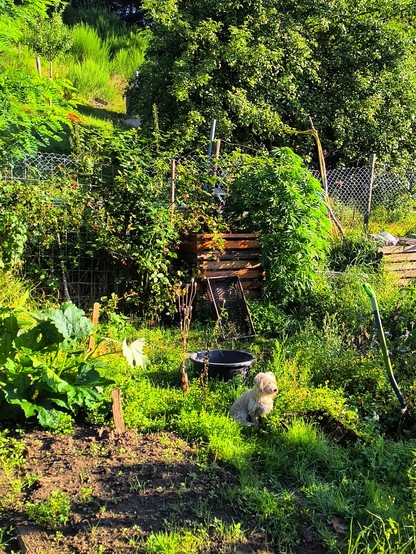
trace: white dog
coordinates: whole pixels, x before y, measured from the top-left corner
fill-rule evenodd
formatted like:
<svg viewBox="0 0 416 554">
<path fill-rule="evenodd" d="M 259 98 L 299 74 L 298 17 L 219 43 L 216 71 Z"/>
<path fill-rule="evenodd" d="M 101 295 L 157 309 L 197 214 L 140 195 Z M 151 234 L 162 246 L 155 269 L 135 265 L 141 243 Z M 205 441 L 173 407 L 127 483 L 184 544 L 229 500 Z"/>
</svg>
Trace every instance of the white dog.
<svg viewBox="0 0 416 554">
<path fill-rule="evenodd" d="M 278 391 L 275 377 L 272 372 L 262 373 L 256 375 L 254 379 L 254 384 L 253 388 L 247 391 L 237 399 L 231 407 L 229 411 L 230 416 L 243 425 L 248 426 L 257 426 L 261 416 L 270 413 L 273 408 L 273 399 Z"/>
</svg>

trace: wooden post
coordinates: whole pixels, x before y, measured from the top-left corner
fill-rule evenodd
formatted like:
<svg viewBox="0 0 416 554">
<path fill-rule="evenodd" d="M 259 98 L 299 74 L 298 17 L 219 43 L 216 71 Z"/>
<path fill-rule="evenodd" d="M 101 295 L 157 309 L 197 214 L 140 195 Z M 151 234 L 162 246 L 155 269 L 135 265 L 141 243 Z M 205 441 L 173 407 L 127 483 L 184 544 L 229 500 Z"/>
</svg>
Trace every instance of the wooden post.
<svg viewBox="0 0 416 554">
<path fill-rule="evenodd" d="M 217 160 L 219 159 L 220 153 L 221 143 L 221 139 L 217 139 L 215 143 L 215 148 L 214 157 L 216 161 L 214 162 L 213 169 L 213 175 L 216 176 L 218 168 L 218 164 Z"/>
<path fill-rule="evenodd" d="M 92 320 L 92 324 L 96 327 L 98 326 L 99 316 L 100 304 L 96 301 L 93 306 Z M 90 336 L 89 341 L 89 350 L 94 350 L 95 346 L 95 332 Z"/>
<path fill-rule="evenodd" d="M 112 400 L 113 404 L 112 406 L 113 416 L 114 425 L 116 434 L 122 434 L 125 430 L 124 418 L 123 417 L 121 401 L 121 394 L 120 389 L 114 389 L 111 393 Z"/>
<path fill-rule="evenodd" d="M 372 154 L 370 158 L 370 168 L 369 183 L 368 196 L 366 212 L 364 216 L 364 225 L 367 230 L 371 209 L 373 188 L 375 175 L 375 169 L 376 155 Z"/>
<path fill-rule="evenodd" d="M 215 139 L 216 119 L 212 119 L 210 128 L 210 132 L 208 150 L 208 159 L 210 160 L 212 156 L 212 151 L 213 143 Z"/>
<path fill-rule="evenodd" d="M 42 76 L 41 63 L 40 57 L 38 57 L 40 56 L 36 57 L 36 68 L 38 72 L 39 76 Z"/>
<path fill-rule="evenodd" d="M 171 218 L 172 220 L 175 209 L 175 190 L 176 168 L 176 162 L 173 158 L 170 163 L 170 204 Z"/>
</svg>

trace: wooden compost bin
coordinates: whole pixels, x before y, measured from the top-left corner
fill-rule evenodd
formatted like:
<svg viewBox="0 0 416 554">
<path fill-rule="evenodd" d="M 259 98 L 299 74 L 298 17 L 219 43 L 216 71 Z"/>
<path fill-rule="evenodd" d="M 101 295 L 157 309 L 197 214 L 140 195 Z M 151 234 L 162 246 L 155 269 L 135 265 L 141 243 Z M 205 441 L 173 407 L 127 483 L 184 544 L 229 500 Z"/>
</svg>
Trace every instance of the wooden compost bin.
<svg viewBox="0 0 416 554">
<path fill-rule="evenodd" d="M 182 242 L 179 256 L 198 269 L 198 274 L 203 280 L 212 277 L 240 277 L 245 297 L 259 297 L 261 292 L 264 270 L 259 260 L 261 247 L 258 238 L 258 234 L 252 233 L 244 234 L 194 234 Z"/>
<path fill-rule="evenodd" d="M 416 240 L 407 240 L 403 237 L 396 246 L 387 246 L 381 247 L 378 251 L 382 257 L 384 264 L 385 271 L 391 271 L 397 273 L 399 277 L 399 283 L 404 286 L 408 284 L 411 280 L 416 278 Z"/>
</svg>

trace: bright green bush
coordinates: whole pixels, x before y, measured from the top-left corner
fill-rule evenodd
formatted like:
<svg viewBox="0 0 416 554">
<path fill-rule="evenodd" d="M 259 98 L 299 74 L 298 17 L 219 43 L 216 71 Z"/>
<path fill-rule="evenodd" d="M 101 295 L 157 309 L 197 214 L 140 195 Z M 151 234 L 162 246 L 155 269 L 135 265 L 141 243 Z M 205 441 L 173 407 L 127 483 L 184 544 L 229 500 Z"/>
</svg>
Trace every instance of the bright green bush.
<svg viewBox="0 0 416 554">
<path fill-rule="evenodd" d="M 328 250 L 329 222 L 322 198 L 321 185 L 305 168 L 301 159 L 290 148 L 275 149 L 270 155 L 254 157 L 244 156 L 240 159 L 242 163 L 231 185 L 224 211 L 227 220 L 233 231 L 260 232 L 261 258 L 266 271 L 264 293 L 269 299 L 285 304 L 303 292 L 310 289 L 316 276 L 316 270 L 323 268 Z"/>
</svg>

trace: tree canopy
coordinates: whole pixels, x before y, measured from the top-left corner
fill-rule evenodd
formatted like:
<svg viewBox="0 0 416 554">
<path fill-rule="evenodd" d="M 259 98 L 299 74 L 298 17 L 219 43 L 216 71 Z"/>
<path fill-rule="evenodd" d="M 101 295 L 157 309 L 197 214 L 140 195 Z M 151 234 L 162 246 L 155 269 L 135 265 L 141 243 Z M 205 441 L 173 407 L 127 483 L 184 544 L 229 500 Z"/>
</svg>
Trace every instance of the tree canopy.
<svg viewBox="0 0 416 554">
<path fill-rule="evenodd" d="M 153 126 L 154 104 L 157 108 L 159 129 L 176 130 L 183 140 L 208 135 L 210 119 L 216 118 L 219 138 L 254 145 L 291 145 L 306 159 L 315 149 L 312 141 L 286 132 L 309 129 L 308 115 L 312 117 L 319 132 L 330 166 L 361 163 L 374 153 L 384 160 L 395 163 L 411 160 L 415 144 L 415 118 L 416 108 L 415 75 L 416 50 L 413 0 L 296 0 L 241 0 L 237 2 L 214 0 L 144 0 L 143 6 L 152 22 L 153 38 L 146 61 L 127 91 L 145 127 Z"/>
</svg>

